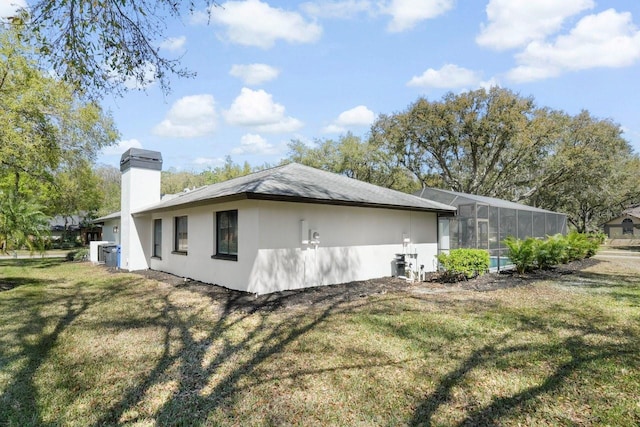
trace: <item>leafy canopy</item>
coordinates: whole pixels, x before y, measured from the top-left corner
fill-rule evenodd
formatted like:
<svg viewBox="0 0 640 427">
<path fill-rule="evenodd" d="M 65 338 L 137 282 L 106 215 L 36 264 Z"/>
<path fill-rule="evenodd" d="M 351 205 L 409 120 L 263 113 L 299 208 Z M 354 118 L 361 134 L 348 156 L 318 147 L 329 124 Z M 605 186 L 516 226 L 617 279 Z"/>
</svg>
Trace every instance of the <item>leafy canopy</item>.
<svg viewBox="0 0 640 427">
<path fill-rule="evenodd" d="M 6 225 L 0 232 L 0 240 L 6 244 L 25 240 L 16 236 L 38 234 L 19 218 L 31 217 L 33 223 L 41 215 L 74 214 L 81 210 L 89 211 L 97 209 L 97 200 L 93 195 L 97 190 L 92 184 L 92 164 L 97 154 L 102 148 L 114 143 L 118 135 L 112 120 L 96 103 L 81 101 L 72 86 L 44 72 L 36 61 L 33 50 L 29 49 L 18 32 L 12 26 L 0 26 L 0 192 L 7 207 L 0 212 L 2 223 Z"/>
<path fill-rule="evenodd" d="M 36 0 L 9 20 L 13 26 L 17 28 L 38 47 L 36 54 L 43 58 L 62 80 L 85 93 L 97 97 L 105 93 L 120 93 L 129 86 L 143 87 L 156 80 L 166 93 L 169 89 L 169 75 L 187 77 L 194 74 L 180 67 L 180 59 L 164 57 L 160 51 L 160 43 L 164 37 L 167 18 L 178 19 L 186 12 L 193 12 L 198 2 L 208 9 L 216 3 L 212 0 L 178 2 L 167 0 Z"/>
</svg>

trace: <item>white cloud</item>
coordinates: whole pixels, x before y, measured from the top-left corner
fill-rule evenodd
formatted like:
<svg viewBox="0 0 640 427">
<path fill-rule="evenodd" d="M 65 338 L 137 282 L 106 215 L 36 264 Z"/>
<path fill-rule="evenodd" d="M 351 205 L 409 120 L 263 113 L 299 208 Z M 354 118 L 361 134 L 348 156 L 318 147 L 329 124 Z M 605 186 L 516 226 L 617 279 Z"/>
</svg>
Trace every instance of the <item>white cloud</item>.
<svg viewBox="0 0 640 427">
<path fill-rule="evenodd" d="M 381 5 L 380 9 L 383 14 L 391 15 L 392 19 L 387 28 L 391 32 L 400 32 L 412 29 L 420 22 L 424 20 L 431 19 L 443 14 L 452 8 L 454 4 L 454 0 L 393 0 Z"/>
<path fill-rule="evenodd" d="M 213 96 L 205 94 L 183 97 L 174 103 L 163 121 L 156 126 L 153 130 L 154 134 L 165 137 L 191 138 L 209 135 L 215 131 L 217 123 L 217 114 L 215 108 L 215 102 Z"/>
<path fill-rule="evenodd" d="M 24 8 L 28 6 L 25 0 L 0 0 L 0 18 L 4 18 L 14 16 L 16 11 L 20 8 Z"/>
<path fill-rule="evenodd" d="M 349 19 L 362 14 L 373 16 L 385 15 L 392 17 L 386 29 L 391 32 L 400 32 L 412 29 L 422 21 L 435 18 L 445 13 L 453 7 L 456 0 L 346 0 L 324 1 L 320 0 L 301 4 L 300 8 L 307 14 L 316 18 Z"/>
<path fill-rule="evenodd" d="M 346 132 L 348 127 L 363 126 L 369 126 L 375 121 L 375 113 L 362 104 L 349 110 L 343 111 L 333 123 L 323 128 L 323 133 L 342 133 Z"/>
<path fill-rule="evenodd" d="M 478 86 L 487 90 L 491 89 L 493 87 L 499 87 L 501 86 L 500 81 L 495 77 L 493 77 L 488 80 L 479 82 Z"/>
<path fill-rule="evenodd" d="M 535 40 L 542 40 L 546 37 L 560 30 L 564 21 L 568 18 L 584 10 L 594 8 L 593 0 L 495 0 L 491 0 L 486 8 L 488 24 L 481 26 L 480 34 L 476 37 L 476 41 L 479 45 L 495 49 L 502 50 L 524 46 L 528 43 Z"/>
<path fill-rule="evenodd" d="M 422 75 L 413 77 L 406 85 L 427 88 L 436 88 L 447 89 L 467 87 L 474 87 L 479 85 L 481 81 L 479 74 L 471 70 L 452 64 L 447 64 L 438 70 L 430 68 L 425 71 Z"/>
<path fill-rule="evenodd" d="M 370 125 L 375 119 L 375 113 L 362 104 L 349 110 L 342 112 L 338 117 L 337 124 L 347 126 L 355 126 Z"/>
<path fill-rule="evenodd" d="M 330 124 L 322 129 L 323 134 L 324 133 L 331 134 L 337 134 L 344 133 L 348 130 L 344 127 L 336 124 Z"/>
<path fill-rule="evenodd" d="M 306 21 L 300 14 L 273 7 L 258 0 L 248 0 L 244 1 L 229 1 L 211 11 L 211 21 L 226 27 L 226 38 L 233 43 L 248 46 L 256 46 L 266 49 L 272 47 L 278 39 L 291 43 L 309 43 L 317 41 L 322 33 L 322 28 L 315 23 Z"/>
<path fill-rule="evenodd" d="M 220 158 L 215 158 L 197 157 L 197 158 L 193 160 L 193 164 L 197 165 L 198 166 L 205 166 L 220 165 L 224 163 L 226 159 Z"/>
<path fill-rule="evenodd" d="M 136 139 L 129 139 L 127 140 L 120 140 L 117 144 L 112 146 L 106 147 L 102 150 L 103 154 L 108 156 L 113 155 L 122 155 L 126 151 L 131 148 L 139 148 L 139 149 L 143 148 L 141 143 Z"/>
<path fill-rule="evenodd" d="M 303 126 L 302 122 L 297 119 L 285 116 L 285 106 L 273 102 L 272 95 L 262 90 L 253 90 L 246 88 L 242 88 L 240 95 L 235 99 L 230 108 L 224 115 L 228 123 L 235 125 L 252 127 L 261 132 L 268 132 L 275 133 L 296 131 Z"/>
<path fill-rule="evenodd" d="M 170 37 L 161 42 L 159 46 L 162 49 L 167 50 L 172 52 L 181 51 L 184 47 L 186 43 L 186 36 L 181 36 L 179 37 Z"/>
<path fill-rule="evenodd" d="M 640 31 L 633 25 L 631 13 L 626 12 L 618 13 L 612 8 L 601 13 L 587 16 L 581 19 L 568 35 L 560 35 L 553 43 L 535 42 L 530 43 L 523 52 L 519 53 L 516 57 L 519 66 L 509 71 L 508 78 L 516 82 L 532 81 L 557 76 L 565 72 L 600 67 L 617 68 L 631 65 L 640 59 Z"/>
<path fill-rule="evenodd" d="M 277 68 L 272 67 L 266 64 L 250 64 L 246 65 L 233 65 L 229 73 L 231 76 L 239 78 L 247 85 L 257 85 L 277 78 L 280 72 Z"/>
<path fill-rule="evenodd" d="M 238 155 L 246 154 L 269 155 L 277 154 L 281 151 L 258 134 L 244 134 L 241 138 L 240 146 L 233 149 L 230 153 Z"/>
<path fill-rule="evenodd" d="M 300 7 L 308 15 L 320 18 L 336 18 L 347 19 L 361 13 L 367 13 L 371 14 L 373 10 L 372 2 L 368 0 L 346 0 L 344 1 L 333 1 L 309 2 L 301 4 Z"/>
</svg>

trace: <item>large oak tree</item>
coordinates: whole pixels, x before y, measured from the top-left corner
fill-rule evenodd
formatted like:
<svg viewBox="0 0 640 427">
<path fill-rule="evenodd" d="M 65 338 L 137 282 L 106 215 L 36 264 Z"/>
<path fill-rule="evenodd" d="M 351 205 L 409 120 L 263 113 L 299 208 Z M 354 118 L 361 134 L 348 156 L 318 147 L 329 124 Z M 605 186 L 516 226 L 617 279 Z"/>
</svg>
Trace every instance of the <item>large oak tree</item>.
<svg viewBox="0 0 640 427">
<path fill-rule="evenodd" d="M 394 114 L 381 115 L 372 127 L 371 142 L 393 156 L 424 186 L 435 186 L 461 192 L 495 197 L 529 204 L 566 213 L 570 222 L 580 231 L 592 230 L 628 205 L 640 201 L 638 177 L 640 173 L 638 158 L 622 135 L 621 127 L 611 121 L 595 118 L 585 111 L 575 116 L 536 106 L 533 98 L 521 96 L 507 89 L 494 87 L 489 90 L 481 89 L 460 94 L 449 93 L 436 102 L 420 98 L 405 110 Z"/>
</svg>

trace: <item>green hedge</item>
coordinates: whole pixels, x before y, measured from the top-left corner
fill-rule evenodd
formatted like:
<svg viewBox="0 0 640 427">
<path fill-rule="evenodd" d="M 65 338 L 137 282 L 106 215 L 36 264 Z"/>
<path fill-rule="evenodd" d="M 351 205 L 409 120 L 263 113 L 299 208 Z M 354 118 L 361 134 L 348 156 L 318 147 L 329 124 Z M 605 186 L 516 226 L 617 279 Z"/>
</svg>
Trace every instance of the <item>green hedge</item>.
<svg viewBox="0 0 640 427">
<path fill-rule="evenodd" d="M 454 249 L 447 253 L 442 253 L 437 256 L 438 261 L 445 270 L 445 275 L 452 280 L 458 280 L 462 278 L 472 278 L 485 273 L 489 269 L 490 261 L 489 255 L 487 251 L 479 249 Z"/>
</svg>

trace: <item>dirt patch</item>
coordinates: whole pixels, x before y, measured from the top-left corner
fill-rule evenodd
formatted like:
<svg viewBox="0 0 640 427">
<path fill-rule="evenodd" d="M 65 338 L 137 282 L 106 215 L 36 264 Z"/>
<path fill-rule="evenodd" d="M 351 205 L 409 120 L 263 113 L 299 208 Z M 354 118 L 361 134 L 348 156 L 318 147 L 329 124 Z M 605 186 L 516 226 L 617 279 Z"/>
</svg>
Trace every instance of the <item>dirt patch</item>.
<svg viewBox="0 0 640 427">
<path fill-rule="evenodd" d="M 441 282 L 438 273 L 431 274 L 425 282 L 408 282 L 403 279 L 390 277 L 303 289 L 278 292 L 262 295 L 232 290 L 219 286 L 183 278 L 167 273 L 151 270 L 136 271 L 134 273 L 171 286 L 188 289 L 205 295 L 223 306 L 225 312 L 241 311 L 243 312 L 270 311 L 283 308 L 300 308 L 329 305 L 359 300 L 373 295 L 414 292 L 419 293 L 434 293 L 464 290 L 480 291 L 484 292 L 507 288 L 529 285 L 537 281 L 547 280 L 574 273 L 590 266 L 597 264 L 599 261 L 593 258 L 574 262 L 547 270 L 534 271 L 520 275 L 512 271 L 497 273 L 489 273 L 473 279 L 451 284 Z M 110 269 L 115 273 L 119 270 Z"/>
</svg>

